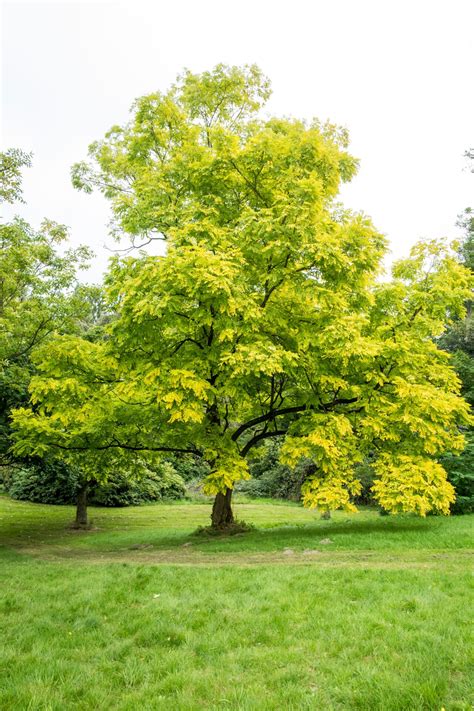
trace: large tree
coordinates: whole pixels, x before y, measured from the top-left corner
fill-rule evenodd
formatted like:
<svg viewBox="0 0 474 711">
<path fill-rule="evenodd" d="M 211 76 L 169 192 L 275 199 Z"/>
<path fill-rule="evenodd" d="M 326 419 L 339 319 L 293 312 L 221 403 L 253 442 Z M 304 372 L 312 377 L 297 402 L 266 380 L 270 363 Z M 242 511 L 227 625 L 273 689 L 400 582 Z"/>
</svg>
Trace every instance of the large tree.
<svg viewBox="0 0 474 711">
<path fill-rule="evenodd" d="M 61 338 L 37 356 L 39 375 L 31 385 L 36 409 L 20 409 L 15 415 L 18 451 L 43 452 L 53 449 L 65 457 L 98 456 L 187 451 L 201 454 L 211 466 L 204 490 L 215 495 L 211 522 L 217 527 L 232 524 L 231 496 L 235 482 L 248 476 L 246 453 L 268 437 L 283 437 L 282 456 L 291 465 L 306 456 L 316 462 L 303 486 L 303 503 L 320 509 L 353 508 L 351 498 L 361 489 L 353 468 L 369 450 L 376 458 L 375 496 L 389 511 L 448 512 L 454 493 L 435 457 L 447 449 L 461 449 L 464 441 L 457 425 L 469 421 L 468 405 L 459 397 L 459 383 L 446 355 L 432 342 L 449 320 L 460 314 L 469 291 L 469 274 L 442 244 L 430 242 L 415 246 L 409 258 L 394 265 L 392 281 L 381 280 L 386 241 L 364 215 L 351 213 L 336 202 L 340 183 L 352 179 L 358 163 L 347 153 L 347 132 L 329 124 L 277 118 L 261 119 L 258 112 L 269 94 L 268 82 L 255 67 L 240 69 L 221 66 L 198 76 L 187 72 L 168 93 L 147 95 L 135 102 L 131 121 L 123 127 L 115 127 L 90 149 L 91 161 L 74 167 L 74 184 L 87 190 L 100 189 L 111 201 L 117 234 L 127 233 L 135 245 L 157 239 L 166 241 L 165 257 L 133 256 L 115 259 L 106 280 L 110 305 L 117 314 L 103 343 L 88 343 L 76 338 Z"/>
</svg>

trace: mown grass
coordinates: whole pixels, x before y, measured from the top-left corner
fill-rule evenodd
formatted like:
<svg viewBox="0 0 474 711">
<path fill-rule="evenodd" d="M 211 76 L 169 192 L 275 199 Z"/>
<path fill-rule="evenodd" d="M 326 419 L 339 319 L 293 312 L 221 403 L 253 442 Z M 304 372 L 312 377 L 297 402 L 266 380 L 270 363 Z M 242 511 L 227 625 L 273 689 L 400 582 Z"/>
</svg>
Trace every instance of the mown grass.
<svg viewBox="0 0 474 711">
<path fill-rule="evenodd" d="M 251 533 L 226 539 L 205 539 L 192 535 L 197 526 L 208 523 L 208 505 L 163 505 L 121 510 L 94 510 L 95 531 L 77 534 L 64 528 L 72 516 L 71 508 L 31 505 L 0 498 L 0 709 L 78 709 L 239 710 L 326 709 L 467 711 L 472 708 L 472 638 L 470 634 L 471 573 L 467 565 L 473 517 L 432 518 L 382 517 L 369 510 L 354 516 L 339 514 L 327 523 L 297 506 L 255 502 L 237 504 L 237 516 L 257 526 Z"/>
</svg>

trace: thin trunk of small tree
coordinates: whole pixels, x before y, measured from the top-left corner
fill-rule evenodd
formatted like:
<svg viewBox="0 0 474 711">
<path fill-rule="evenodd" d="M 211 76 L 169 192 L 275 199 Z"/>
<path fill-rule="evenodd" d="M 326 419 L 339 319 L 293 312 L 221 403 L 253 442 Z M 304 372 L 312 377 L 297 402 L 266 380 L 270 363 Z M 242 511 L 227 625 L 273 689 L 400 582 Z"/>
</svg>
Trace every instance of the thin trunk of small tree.
<svg viewBox="0 0 474 711">
<path fill-rule="evenodd" d="M 87 499 L 88 487 L 86 483 L 81 485 L 77 492 L 76 499 L 76 512 L 75 527 L 79 528 L 83 528 L 88 526 Z"/>
<path fill-rule="evenodd" d="M 330 520 L 331 518 L 331 512 L 329 509 L 328 511 L 324 511 L 321 515 L 321 519 L 326 520 Z"/>
<path fill-rule="evenodd" d="M 211 517 L 212 528 L 225 528 L 234 523 L 234 518 L 231 504 L 232 494 L 232 489 L 227 488 L 225 494 L 219 493 L 216 496 L 213 505 Z"/>
</svg>

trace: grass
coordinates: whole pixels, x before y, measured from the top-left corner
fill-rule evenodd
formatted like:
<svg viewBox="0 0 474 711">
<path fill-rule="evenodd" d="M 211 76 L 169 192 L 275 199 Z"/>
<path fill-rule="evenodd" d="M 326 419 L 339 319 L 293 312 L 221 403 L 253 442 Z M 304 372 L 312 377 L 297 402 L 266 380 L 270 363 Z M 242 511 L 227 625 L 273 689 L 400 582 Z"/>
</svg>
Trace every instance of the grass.
<svg viewBox="0 0 474 711">
<path fill-rule="evenodd" d="M 97 509 L 92 512 L 96 530 L 79 533 L 65 529 L 73 509 L 26 504 L 0 497 L 0 709 L 70 710 L 84 709 L 193 711 L 231 709 L 237 711 L 359 709 L 365 711 L 472 710 L 472 640 L 469 627 L 472 592 L 469 562 L 473 517 L 438 518 L 382 517 L 370 510 L 354 515 L 338 514 L 330 521 L 321 521 L 313 513 L 291 504 L 244 502 L 236 505 L 236 515 L 257 527 L 249 533 L 228 538 L 203 538 L 193 535 L 197 526 L 208 523 L 208 504 L 177 504 L 115 510 Z"/>
</svg>

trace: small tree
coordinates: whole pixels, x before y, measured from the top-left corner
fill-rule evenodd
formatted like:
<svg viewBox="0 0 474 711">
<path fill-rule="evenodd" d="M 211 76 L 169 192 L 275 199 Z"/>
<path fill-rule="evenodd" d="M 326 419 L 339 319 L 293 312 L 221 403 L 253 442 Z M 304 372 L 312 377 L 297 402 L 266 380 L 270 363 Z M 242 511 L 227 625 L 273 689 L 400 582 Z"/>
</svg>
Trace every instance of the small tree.
<svg viewBox="0 0 474 711">
<path fill-rule="evenodd" d="M 268 82 L 255 67 L 243 69 L 222 67 L 198 76 L 187 72 L 167 94 L 153 94 L 137 100 L 129 125 L 112 128 L 104 140 L 91 146 L 92 164 L 79 164 L 74 171 L 74 183 L 88 191 L 97 185 L 111 201 L 117 230 L 129 233 L 133 243 L 165 239 L 166 256 L 115 259 L 106 280 L 109 300 L 118 317 L 108 326 L 108 338 L 98 345 L 63 337 L 36 361 L 40 373 L 30 386 L 36 408 L 16 411 L 17 451 L 43 452 L 53 448 L 75 456 L 79 452 L 195 452 L 211 464 L 204 490 L 215 495 L 212 526 L 225 527 L 233 522 L 231 499 L 234 482 L 249 477 L 245 457 L 252 447 L 268 437 L 282 437 L 281 459 L 292 466 L 305 456 L 316 462 L 302 488 L 304 504 L 324 511 L 341 507 L 353 510 L 352 498 L 361 490 L 353 467 L 368 452 L 377 453 L 375 494 L 387 511 L 448 512 L 454 493 L 435 457 L 445 450 L 464 446 L 457 424 L 469 421 L 468 406 L 459 396 L 459 383 L 446 355 L 431 340 L 455 314 L 461 314 L 469 289 L 469 274 L 445 248 L 433 242 L 416 245 L 408 259 L 395 264 L 392 282 L 379 281 L 386 242 L 365 216 L 344 210 L 336 201 L 340 183 L 352 179 L 357 163 L 347 152 L 347 133 L 331 125 L 280 118 L 258 119 L 257 112 L 269 94 Z"/>
<path fill-rule="evenodd" d="M 10 444 L 9 437 L 8 413 L 12 406 L 28 401 L 27 386 L 32 371 L 30 356 L 36 347 L 58 332 L 77 331 L 78 320 L 86 311 L 84 299 L 74 293 L 77 269 L 85 267 L 90 256 L 89 250 L 83 247 L 60 254 L 58 249 L 67 239 L 66 227 L 48 220 L 44 221 L 39 231 L 34 230 L 22 218 L 16 217 L 13 221 L 0 224 L 0 453 L 3 463 L 7 457 Z M 30 165 L 30 155 L 16 149 L 12 149 L 0 154 L 0 204 L 22 202 L 21 191 L 21 169 Z"/>
<path fill-rule="evenodd" d="M 35 349 L 51 340 L 58 333 L 81 331 L 80 323 L 89 313 L 88 305 L 81 290 L 77 290 L 77 270 L 86 266 L 91 255 L 87 248 L 69 249 L 60 253 L 61 246 L 67 241 L 67 231 L 65 227 L 46 219 L 39 230 L 35 230 L 21 218 L 17 217 L 10 222 L 0 224 L 0 466 L 19 464 L 11 454 L 11 443 L 10 413 L 12 409 L 22 404 L 27 405 L 29 400 L 28 385 L 34 370 L 31 357 Z M 30 165 L 30 155 L 15 148 L 0 154 L 0 204 L 22 202 L 21 179 L 21 169 Z"/>
</svg>

